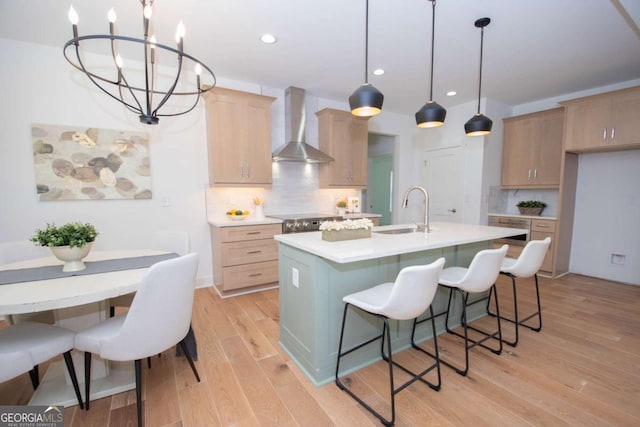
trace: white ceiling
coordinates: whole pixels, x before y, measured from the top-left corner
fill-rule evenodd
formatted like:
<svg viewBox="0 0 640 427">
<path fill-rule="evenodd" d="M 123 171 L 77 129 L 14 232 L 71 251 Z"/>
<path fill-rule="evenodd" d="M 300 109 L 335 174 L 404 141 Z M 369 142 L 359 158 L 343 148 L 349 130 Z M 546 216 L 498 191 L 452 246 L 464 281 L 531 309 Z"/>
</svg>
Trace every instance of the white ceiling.
<svg viewBox="0 0 640 427">
<path fill-rule="evenodd" d="M 640 0 L 438 0 L 436 14 L 436 37 L 434 99 L 446 107 L 477 99 L 480 33 L 473 23 L 478 17 L 490 17 L 492 22 L 485 30 L 483 85 L 483 96 L 513 105 L 640 78 Z M 207 64 L 218 76 L 273 87 L 298 86 L 317 96 L 344 100 L 363 82 L 365 0 L 155 0 L 153 20 L 158 43 L 171 45 L 177 22 L 182 19 L 186 28 L 185 51 Z M 370 82 L 385 94 L 384 110 L 412 114 L 427 100 L 431 22 L 431 2 L 427 0 L 370 0 L 369 71 L 381 66 L 387 72 L 382 76 L 370 76 Z M 71 36 L 71 26 L 67 17 L 69 0 L 0 0 L 0 37 L 62 47 Z M 108 33 L 106 14 L 111 6 L 118 13 L 118 34 L 138 37 L 142 35 L 140 0 L 73 0 L 80 17 L 79 35 Z M 278 44 L 263 45 L 258 39 L 265 31 L 277 35 Z M 456 90 L 459 95 L 449 98 L 444 95 L 448 90 Z"/>
</svg>

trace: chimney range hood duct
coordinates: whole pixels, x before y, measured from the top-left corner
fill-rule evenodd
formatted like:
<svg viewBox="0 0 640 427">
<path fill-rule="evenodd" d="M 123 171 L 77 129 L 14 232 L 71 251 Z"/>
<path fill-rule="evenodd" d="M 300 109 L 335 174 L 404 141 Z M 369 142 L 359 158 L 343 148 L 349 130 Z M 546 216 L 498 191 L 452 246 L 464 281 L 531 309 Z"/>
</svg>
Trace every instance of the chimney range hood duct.
<svg viewBox="0 0 640 427">
<path fill-rule="evenodd" d="M 305 90 L 291 86 L 286 89 L 285 94 L 285 140 L 289 141 L 272 153 L 272 159 L 276 161 L 305 162 L 310 163 L 323 163 L 333 161 L 333 158 L 305 142 L 305 106 L 304 102 Z"/>
</svg>

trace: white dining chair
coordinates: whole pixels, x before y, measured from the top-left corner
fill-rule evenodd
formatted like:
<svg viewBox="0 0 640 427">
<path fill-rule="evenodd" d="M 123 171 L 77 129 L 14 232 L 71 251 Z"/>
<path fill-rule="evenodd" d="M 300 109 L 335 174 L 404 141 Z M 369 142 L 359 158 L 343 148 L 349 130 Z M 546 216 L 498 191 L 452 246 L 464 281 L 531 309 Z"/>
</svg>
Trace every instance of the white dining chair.
<svg viewBox="0 0 640 427">
<path fill-rule="evenodd" d="M 75 332 L 61 327 L 33 322 L 24 322 L 0 329 L 0 382 L 5 382 L 24 373 L 29 372 L 34 391 L 39 385 L 39 378 L 38 365 L 44 362 L 62 354 L 80 407 L 84 408 L 80 393 L 76 375 L 70 352 L 73 348 Z"/>
<path fill-rule="evenodd" d="M 35 243 L 28 240 L 17 240 L 15 241 L 0 242 L 0 264 L 7 264 L 26 260 L 51 256 L 51 252 L 48 247 L 37 246 Z M 0 316 L 0 320 L 5 320 L 10 324 L 28 321 L 35 321 L 41 323 L 53 324 L 55 321 L 53 313 L 50 309 L 46 311 L 26 314 Z"/>
<path fill-rule="evenodd" d="M 135 361 L 136 392 L 138 419 L 138 425 L 142 426 L 141 375 L 141 365 L 140 360 L 160 353 L 173 346 L 180 345 L 199 383 L 200 380 L 198 373 L 184 342 L 190 326 L 198 260 L 197 253 L 191 253 L 184 256 L 156 263 L 145 273 L 128 312 L 118 315 L 77 333 L 75 339 L 75 348 L 84 352 L 85 390 L 85 399 L 87 411 L 90 405 L 90 387 L 91 355 L 96 354 L 105 360 L 120 361 Z"/>
<path fill-rule="evenodd" d="M 466 376 L 469 369 L 469 350 L 477 346 L 485 348 L 496 354 L 502 354 L 502 335 L 499 311 L 497 307 L 497 332 L 486 332 L 467 323 L 467 307 L 489 300 L 489 296 L 486 292 L 495 287 L 495 282 L 498 277 L 503 260 L 508 249 L 508 245 L 504 245 L 500 248 L 483 250 L 476 254 L 468 268 L 460 267 L 450 267 L 443 270 L 439 281 L 439 285 L 449 290 L 449 295 L 446 313 L 440 313 L 435 316 L 446 314 L 445 327 L 447 332 L 464 339 L 465 363 L 464 368 L 460 369 L 451 362 L 440 358 L 441 363 L 453 369 L 461 375 Z M 462 335 L 449 327 L 449 320 L 451 316 L 454 291 L 461 295 L 461 310 L 460 322 L 463 329 Z M 469 329 L 481 334 L 483 338 L 476 340 L 469 337 Z M 494 339 L 499 343 L 496 349 L 483 344 L 490 339 Z M 472 300 L 470 296 L 476 294 L 482 294 L 479 298 Z M 495 296 L 497 302 L 497 294 Z"/>
<path fill-rule="evenodd" d="M 186 255 L 189 251 L 189 237 L 187 232 L 179 231 L 159 231 L 154 233 L 150 242 L 150 248 L 156 250 L 160 250 L 172 253 L 175 253 L 181 256 Z M 115 316 L 115 307 L 130 307 L 134 294 L 130 294 L 122 295 L 109 300 L 110 317 Z"/>
<path fill-rule="evenodd" d="M 551 238 L 547 237 L 542 240 L 532 240 L 528 242 L 517 259 L 509 258 L 505 258 L 502 264 L 500 274 L 504 275 L 510 278 L 512 283 L 512 287 L 514 308 L 514 318 L 503 316 L 499 318 L 514 324 L 515 330 L 515 337 L 512 342 L 503 338 L 503 342 L 513 347 L 517 346 L 519 339 L 519 326 L 524 326 L 538 333 L 542 328 L 542 322 L 540 296 L 538 278 L 537 274 L 542 265 L 551 243 Z M 519 319 L 516 286 L 516 278 L 520 279 L 524 279 L 534 277 L 537 305 L 537 310 L 521 319 Z M 487 310 L 490 315 L 497 316 L 496 312 L 490 311 L 490 305 L 495 288 L 492 288 L 489 299 L 487 303 Z M 524 323 L 537 316 L 537 327 Z"/>
<path fill-rule="evenodd" d="M 401 270 L 394 282 L 387 282 L 362 291 L 347 295 L 342 299 L 345 303 L 337 358 L 335 380 L 337 386 L 348 394 L 386 425 L 393 425 L 395 421 L 395 395 L 416 381 L 420 381 L 437 391 L 441 388 L 441 380 L 436 333 L 431 305 L 437 290 L 439 277 L 445 262 L 443 257 L 430 264 L 406 267 Z M 380 355 L 388 364 L 391 413 L 391 418 L 387 419 L 344 384 L 340 377 L 340 363 L 342 358 L 377 340 L 381 340 Z M 413 320 L 415 326 L 415 319 L 426 311 L 428 307 L 431 313 L 434 351 L 433 355 L 424 350 L 412 341 L 412 348 L 434 357 L 433 363 L 417 373 L 393 361 L 389 320 Z M 343 352 L 343 342 L 347 316 L 349 308 L 356 309 L 374 316 L 383 321 L 382 333 Z M 411 377 L 397 388 L 394 384 L 393 366 L 399 367 Z M 422 377 L 435 369 L 437 373 L 437 381 L 433 384 Z M 385 353 L 385 340 L 388 347 Z"/>
</svg>

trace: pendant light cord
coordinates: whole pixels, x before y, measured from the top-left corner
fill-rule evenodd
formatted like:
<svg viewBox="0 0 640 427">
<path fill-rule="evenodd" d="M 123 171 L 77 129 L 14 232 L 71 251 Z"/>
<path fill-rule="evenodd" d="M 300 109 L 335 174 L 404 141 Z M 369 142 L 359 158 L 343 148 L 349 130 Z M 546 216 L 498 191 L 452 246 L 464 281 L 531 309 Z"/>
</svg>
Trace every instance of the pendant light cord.
<svg viewBox="0 0 640 427">
<path fill-rule="evenodd" d="M 368 84 L 368 26 L 369 4 L 369 0 L 366 0 L 365 27 L 365 74 L 364 78 L 365 84 Z"/>
<path fill-rule="evenodd" d="M 479 92 L 478 97 L 477 114 L 480 114 L 481 87 L 482 83 L 483 53 L 483 45 L 484 27 L 481 27 L 481 37 L 480 56 L 480 60 L 479 81 Z"/>
<path fill-rule="evenodd" d="M 433 101 L 433 80 L 434 58 L 434 48 L 435 26 L 435 12 L 436 0 L 429 0 L 432 1 L 432 23 L 431 46 L 431 64 L 430 83 L 430 87 L 429 102 Z"/>
</svg>

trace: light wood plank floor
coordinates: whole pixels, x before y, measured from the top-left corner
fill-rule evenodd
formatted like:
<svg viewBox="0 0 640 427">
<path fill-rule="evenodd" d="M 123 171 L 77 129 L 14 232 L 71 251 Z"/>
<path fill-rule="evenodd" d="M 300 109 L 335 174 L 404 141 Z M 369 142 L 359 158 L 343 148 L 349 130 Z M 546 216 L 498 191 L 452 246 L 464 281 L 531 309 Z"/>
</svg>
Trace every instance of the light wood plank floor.
<svg viewBox="0 0 640 427">
<path fill-rule="evenodd" d="M 397 396 L 398 426 L 452 425 L 495 426 L 640 426 L 640 288 L 571 274 L 560 279 L 540 278 L 544 326 L 541 334 L 523 329 L 520 344 L 498 356 L 481 349 L 471 350 L 471 371 L 467 377 L 462 377 L 443 366 L 443 388 L 438 393 L 421 384 L 414 384 Z M 153 359 L 151 370 L 144 369 L 144 413 L 147 426 L 373 426 L 381 424 L 333 384 L 315 388 L 278 345 L 278 291 L 274 290 L 222 300 L 209 288 L 196 291 L 193 322 L 198 342 L 199 360 L 197 364 L 203 382 L 197 383 L 185 359 L 176 358 L 172 349 Z M 116 426 L 135 425 L 136 405 L 134 391 L 94 401 L 89 412 L 72 407 L 65 410 L 65 426 Z M 386 409 L 386 367 L 380 362 L 351 375 L 348 381 L 380 409 Z M 26 404 L 32 394 L 27 374 L 0 385 L 0 405 Z M 444 336 L 439 341 L 442 354 L 451 358 L 463 351 L 459 340 Z M 519 298 L 523 312 L 533 306 L 532 281 L 519 285 Z M 509 306 L 510 283 L 502 277 L 499 283 L 502 306 Z M 415 352 L 405 351 L 399 357 L 413 363 Z M 505 334 L 513 333 L 507 324 Z"/>
</svg>

